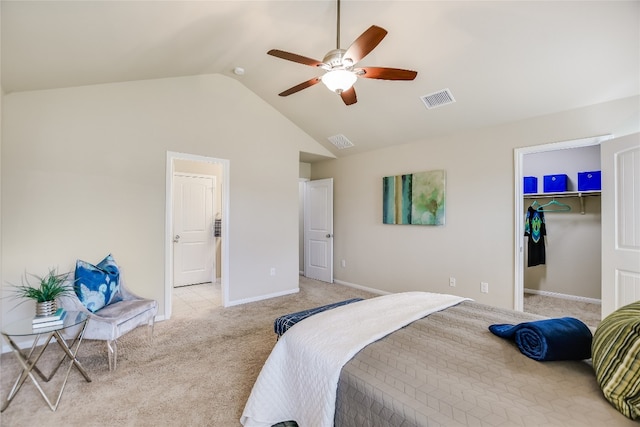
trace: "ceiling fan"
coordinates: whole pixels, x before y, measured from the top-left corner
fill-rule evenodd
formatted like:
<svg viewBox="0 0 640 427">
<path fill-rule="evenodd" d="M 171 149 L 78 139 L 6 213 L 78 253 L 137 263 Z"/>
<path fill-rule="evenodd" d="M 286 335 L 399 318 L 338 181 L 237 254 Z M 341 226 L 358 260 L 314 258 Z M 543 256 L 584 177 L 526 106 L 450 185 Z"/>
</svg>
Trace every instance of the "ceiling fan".
<svg viewBox="0 0 640 427">
<path fill-rule="evenodd" d="M 328 52 L 321 61 L 296 54 L 276 49 L 269 50 L 268 54 L 279 58 L 322 69 L 326 71 L 321 77 L 315 77 L 292 87 L 280 93 L 279 96 L 287 96 L 312 86 L 322 81 L 329 89 L 339 94 L 346 105 L 351 105 L 357 102 L 356 94 L 353 85 L 359 77 L 364 78 L 390 80 L 412 80 L 418 75 L 416 71 L 395 68 L 381 67 L 362 67 L 354 68 L 354 66 L 374 49 L 386 35 L 387 31 L 380 27 L 373 25 L 363 33 L 345 50 L 340 48 L 340 0 L 337 0 L 337 27 L 336 48 Z"/>
</svg>

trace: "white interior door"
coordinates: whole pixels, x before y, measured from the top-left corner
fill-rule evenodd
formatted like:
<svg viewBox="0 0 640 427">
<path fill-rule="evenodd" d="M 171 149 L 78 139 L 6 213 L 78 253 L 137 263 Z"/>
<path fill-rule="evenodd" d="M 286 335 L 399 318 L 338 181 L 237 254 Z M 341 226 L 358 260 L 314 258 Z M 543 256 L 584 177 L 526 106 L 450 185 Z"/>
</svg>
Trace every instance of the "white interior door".
<svg viewBox="0 0 640 427">
<path fill-rule="evenodd" d="M 602 314 L 603 318 L 618 308 L 640 299 L 640 134 L 636 133 L 628 136 L 610 140 L 602 143 L 601 148 L 602 183 Z"/>
<path fill-rule="evenodd" d="M 173 238 L 174 260 L 174 287 L 213 281 L 215 257 L 213 207 L 215 184 L 215 177 L 177 174 L 174 177 L 174 209 Z"/>
<path fill-rule="evenodd" d="M 304 210 L 304 240 L 305 244 L 304 253 L 305 262 L 304 271 L 306 277 L 326 282 L 333 283 L 333 178 L 309 181 L 305 185 Z"/>
</svg>

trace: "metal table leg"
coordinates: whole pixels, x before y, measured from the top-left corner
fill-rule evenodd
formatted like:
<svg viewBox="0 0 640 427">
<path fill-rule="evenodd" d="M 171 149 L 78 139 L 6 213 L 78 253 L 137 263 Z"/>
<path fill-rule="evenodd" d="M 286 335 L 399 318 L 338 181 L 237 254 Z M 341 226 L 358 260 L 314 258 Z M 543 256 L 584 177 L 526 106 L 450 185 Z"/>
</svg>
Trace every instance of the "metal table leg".
<svg viewBox="0 0 640 427">
<path fill-rule="evenodd" d="M 48 333 L 45 343 L 40 350 L 34 356 L 34 352 L 39 338 L 42 334 L 37 335 L 29 352 L 25 355 L 9 335 L 3 334 L 13 349 L 15 354 L 23 369 L 17 379 L 13 387 L 5 401 L 0 412 L 3 412 L 8 406 L 22 386 L 28 376 L 31 379 L 45 401 L 53 412 L 56 410 L 60 401 L 71 370 L 74 365 L 83 376 L 87 382 L 91 382 L 91 379 L 77 358 L 77 353 L 80 347 L 85 330 L 88 322 L 85 321 L 69 346 L 58 330 L 53 331 Z M 50 375 L 46 376 L 35 366 L 55 335 L 56 341 L 65 353 Z M 52 403 L 33 374 L 34 371 L 43 381 L 48 382 L 56 373 L 66 358 L 70 359 L 66 373 L 55 403 Z"/>
<path fill-rule="evenodd" d="M 3 412 L 8 406 L 22 386 L 27 377 L 31 376 L 34 381 L 31 371 L 35 371 L 42 380 L 49 381 L 46 377 L 36 366 L 36 364 L 44 352 L 50 341 L 53 336 L 53 333 L 49 333 L 44 345 L 41 348 L 39 352 L 34 355 L 34 351 L 37 345 L 38 338 L 35 339 L 28 354 L 25 355 L 15 342 L 12 340 L 10 336 L 3 334 L 3 335 L 13 349 L 13 352 L 21 365 L 23 369 L 14 384 L 0 411 Z"/>
</svg>

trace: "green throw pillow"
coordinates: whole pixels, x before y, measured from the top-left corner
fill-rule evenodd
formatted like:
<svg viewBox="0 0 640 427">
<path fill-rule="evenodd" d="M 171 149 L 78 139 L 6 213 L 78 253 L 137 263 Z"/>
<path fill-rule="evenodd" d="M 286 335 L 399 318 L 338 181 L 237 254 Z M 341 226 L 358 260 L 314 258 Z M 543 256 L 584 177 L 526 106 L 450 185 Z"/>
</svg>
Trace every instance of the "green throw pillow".
<svg viewBox="0 0 640 427">
<path fill-rule="evenodd" d="M 619 411 L 627 417 L 636 420 L 640 419 L 640 300 L 620 308 L 605 318 L 597 328 L 593 337 L 592 350 L 593 365 L 597 380 L 606 399 Z"/>
</svg>

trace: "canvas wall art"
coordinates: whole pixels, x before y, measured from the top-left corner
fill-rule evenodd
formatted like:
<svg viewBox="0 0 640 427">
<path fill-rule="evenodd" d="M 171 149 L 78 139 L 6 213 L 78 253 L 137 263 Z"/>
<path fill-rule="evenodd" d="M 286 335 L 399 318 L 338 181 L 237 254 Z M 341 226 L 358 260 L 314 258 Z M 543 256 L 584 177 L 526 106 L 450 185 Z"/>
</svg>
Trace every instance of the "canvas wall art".
<svg viewBox="0 0 640 427">
<path fill-rule="evenodd" d="M 383 177 L 383 224 L 440 225 L 444 225 L 445 221 L 445 170 L 435 170 L 416 173 Z"/>
</svg>

